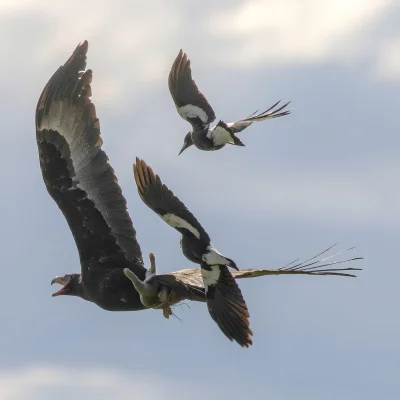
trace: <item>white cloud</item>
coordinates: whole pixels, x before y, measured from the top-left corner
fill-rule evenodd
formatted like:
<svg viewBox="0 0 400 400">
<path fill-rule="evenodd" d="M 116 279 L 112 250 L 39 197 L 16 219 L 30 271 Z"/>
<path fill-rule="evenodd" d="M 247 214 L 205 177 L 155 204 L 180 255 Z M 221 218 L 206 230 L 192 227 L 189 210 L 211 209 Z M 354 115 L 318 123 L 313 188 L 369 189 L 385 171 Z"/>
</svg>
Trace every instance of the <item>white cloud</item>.
<svg viewBox="0 0 400 400">
<path fill-rule="evenodd" d="M 376 76 L 382 80 L 391 81 L 395 81 L 400 82 L 400 36 L 393 39 L 383 45 L 380 51 L 376 68 Z"/>
<path fill-rule="evenodd" d="M 65 399 L 84 400 L 94 397 L 98 400 L 108 400 L 112 398 L 123 400 L 139 399 L 143 400 L 176 399 L 176 394 L 191 390 L 190 384 L 177 381 L 171 381 L 161 376 L 146 374 L 131 373 L 110 369 L 95 368 L 67 367 L 52 365 L 33 365 L 25 368 L 4 371 L 0 371 L 0 400 L 45 400 L 54 398 L 54 390 L 58 393 L 57 398 L 62 398 L 63 394 L 67 395 Z"/>
<path fill-rule="evenodd" d="M 0 15 L 4 30 L 9 22 L 13 41 L 5 33 L 0 39 L 5 53 L 17 55 L 11 58 L 22 83 L 27 78 L 25 68 L 27 59 L 32 70 L 37 69 L 47 76 L 65 61 L 76 45 L 84 39 L 89 39 L 90 49 L 88 67 L 94 69 L 96 103 L 119 109 L 132 106 L 134 102 L 140 103 L 153 87 L 162 85 L 166 90 L 166 77 L 173 60 L 180 47 L 187 46 L 190 56 L 199 61 L 196 76 L 201 76 L 201 63 L 229 65 L 229 69 L 246 67 L 251 68 L 267 64 L 272 66 L 302 63 L 314 64 L 325 60 L 352 61 L 358 57 L 379 54 L 381 46 L 365 46 L 365 37 L 378 17 L 388 10 L 394 0 L 333 0 L 329 1 L 307 0 L 300 2 L 293 0 L 263 0 L 243 1 L 235 8 L 222 8 L 211 2 L 208 3 L 209 11 L 206 16 L 194 14 L 179 2 L 154 1 L 150 2 L 135 1 L 89 0 L 83 3 L 77 0 L 53 2 L 49 0 L 0 1 Z M 395 58 L 392 48 L 384 51 L 389 60 Z M 119 98 L 129 99 L 129 103 L 115 101 Z M 6 63 L 4 74 L 10 73 Z M 32 32 L 28 38 L 25 32 Z M 20 84 L 26 90 L 27 84 Z"/>
<path fill-rule="evenodd" d="M 166 2 L 138 2 L 102 0 L 89 0 L 83 3 L 77 0 L 54 2 L 47 0 L 22 0 L 14 2 L 0 2 L 0 16 L 4 23 L 9 18 L 10 27 L 14 30 L 17 23 L 22 25 L 11 44 L 8 37 L 0 38 L 0 44 L 4 44 L 7 54 L 15 54 L 21 58 L 17 68 L 28 59 L 30 68 L 42 71 L 54 71 L 69 57 L 76 45 L 84 40 L 89 40 L 88 68 L 94 69 L 96 104 L 113 105 L 118 97 L 129 98 L 130 104 L 136 100 L 140 102 L 141 97 L 136 93 L 150 91 L 153 85 L 166 84 L 166 73 L 180 47 L 172 43 L 183 16 L 179 9 Z M 28 38 L 22 33 L 25 29 L 37 33 L 38 39 L 27 45 Z M 120 101 L 119 109 L 125 105 Z M 173 51 L 169 49 L 168 45 L 173 46 Z M 29 20 L 23 18 L 28 15 Z M 49 78 L 51 73 L 47 72 Z"/>
<path fill-rule="evenodd" d="M 223 36 L 234 38 L 236 45 L 218 61 L 230 63 L 234 61 L 236 66 L 245 67 L 252 67 L 256 64 L 265 62 L 283 64 L 294 62 L 314 62 L 330 59 L 338 59 L 348 56 L 354 56 L 355 46 L 362 35 L 375 20 L 377 16 L 388 9 L 392 2 L 391 0 L 341 0 L 331 1 L 305 0 L 301 2 L 294 0 L 254 0 L 241 3 L 232 11 L 222 10 L 223 14 L 213 15 L 207 23 L 207 27 L 213 32 L 216 37 Z"/>
<path fill-rule="evenodd" d="M 207 393 L 210 398 L 225 398 L 227 391 L 227 384 L 231 392 L 229 396 L 232 400 L 241 399 L 248 393 L 248 384 L 244 381 L 233 381 L 228 378 L 225 383 L 212 380 L 199 382 L 196 378 L 191 379 L 151 373 L 139 373 L 120 369 L 55 365 L 51 364 L 33 364 L 26 367 L 4 370 L 0 370 L 0 400 L 48 400 L 56 398 L 62 400 L 85 400 L 94 398 L 98 400 L 130 400 L 134 399 L 147 400 L 174 400 L 186 398 L 193 400 L 202 400 Z M 258 396 L 267 396 L 276 399 L 284 399 L 275 388 L 266 388 L 264 381 L 258 385 L 252 385 L 252 393 Z M 154 358 L 157 362 L 163 359 Z M 169 361 L 165 360 L 167 366 Z"/>
</svg>

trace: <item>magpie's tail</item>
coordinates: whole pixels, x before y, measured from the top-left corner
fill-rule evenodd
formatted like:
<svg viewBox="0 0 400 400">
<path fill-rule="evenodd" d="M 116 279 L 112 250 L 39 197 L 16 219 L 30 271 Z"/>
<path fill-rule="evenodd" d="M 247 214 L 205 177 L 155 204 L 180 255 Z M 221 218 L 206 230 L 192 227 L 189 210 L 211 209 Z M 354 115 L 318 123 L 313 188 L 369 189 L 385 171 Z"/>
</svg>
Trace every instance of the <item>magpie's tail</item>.
<svg viewBox="0 0 400 400">
<path fill-rule="evenodd" d="M 232 137 L 234 142 L 233 145 L 240 146 L 244 147 L 245 145 L 236 135 L 232 133 Z"/>
</svg>

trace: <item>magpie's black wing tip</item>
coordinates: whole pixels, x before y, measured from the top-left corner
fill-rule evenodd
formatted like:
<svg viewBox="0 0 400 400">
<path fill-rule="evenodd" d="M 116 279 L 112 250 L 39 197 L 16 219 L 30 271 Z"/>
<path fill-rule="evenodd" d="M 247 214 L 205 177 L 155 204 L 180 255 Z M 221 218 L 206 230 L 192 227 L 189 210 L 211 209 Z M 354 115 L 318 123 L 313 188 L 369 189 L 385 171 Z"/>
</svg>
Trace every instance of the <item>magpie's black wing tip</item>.
<svg viewBox="0 0 400 400">
<path fill-rule="evenodd" d="M 249 313 L 240 289 L 235 280 L 226 266 L 220 266 L 220 275 L 216 284 L 208 287 L 206 292 L 208 308 L 211 316 L 228 339 L 232 341 L 236 341 L 239 345 L 246 348 L 252 345 L 252 332 L 249 326 Z"/>
</svg>

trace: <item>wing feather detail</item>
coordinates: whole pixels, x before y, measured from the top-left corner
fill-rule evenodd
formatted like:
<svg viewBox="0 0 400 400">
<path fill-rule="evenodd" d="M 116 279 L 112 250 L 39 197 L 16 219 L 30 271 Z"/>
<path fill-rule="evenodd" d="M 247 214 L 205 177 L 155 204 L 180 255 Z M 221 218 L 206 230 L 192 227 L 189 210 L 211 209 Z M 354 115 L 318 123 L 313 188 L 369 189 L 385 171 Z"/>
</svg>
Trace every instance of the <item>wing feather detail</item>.
<svg viewBox="0 0 400 400">
<path fill-rule="evenodd" d="M 190 65 L 190 61 L 187 56 L 181 49 L 173 64 L 169 75 L 168 82 L 170 92 L 178 112 L 181 117 L 191 123 L 194 128 L 200 128 L 212 123 L 215 119 L 215 115 L 214 111 L 204 96 L 199 90 L 194 80 L 193 81 Z"/>
<path fill-rule="evenodd" d="M 197 239 L 201 238 L 210 242 L 209 236 L 201 225 L 191 212 L 187 208 L 161 180 L 143 160 L 136 158 L 136 163 L 133 167 L 134 171 L 134 176 L 139 195 L 143 202 L 166 222 L 181 233 L 188 233 L 194 235 Z"/>
<path fill-rule="evenodd" d="M 144 270 L 141 251 L 136 239 L 136 233 L 126 207 L 126 202 L 107 156 L 101 149 L 103 142 L 100 135 L 100 125 L 94 105 L 90 100 L 91 94 L 92 70 L 85 70 L 88 45 L 86 41 L 79 45 L 64 65 L 57 70 L 45 87 L 39 99 L 36 111 L 36 133 L 41 169 L 47 189 L 65 216 L 75 239 L 81 258 L 96 258 L 104 262 L 108 259 L 113 261 L 113 266 L 118 266 L 118 262 L 129 262 L 135 264 L 141 275 Z"/>
</svg>

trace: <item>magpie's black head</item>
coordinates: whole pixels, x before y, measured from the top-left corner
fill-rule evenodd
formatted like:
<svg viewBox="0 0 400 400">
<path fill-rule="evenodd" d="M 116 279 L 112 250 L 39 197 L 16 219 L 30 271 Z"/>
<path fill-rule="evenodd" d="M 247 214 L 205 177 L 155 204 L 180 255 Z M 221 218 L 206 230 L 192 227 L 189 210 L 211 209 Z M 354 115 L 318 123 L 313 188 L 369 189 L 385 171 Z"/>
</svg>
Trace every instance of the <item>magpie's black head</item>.
<svg viewBox="0 0 400 400">
<path fill-rule="evenodd" d="M 184 144 L 178 155 L 179 155 L 185 150 L 189 147 L 193 145 L 192 137 L 191 136 L 191 132 L 188 132 L 185 137 L 184 140 Z"/>
<path fill-rule="evenodd" d="M 56 276 L 51 282 L 51 286 L 55 283 L 62 285 L 62 287 L 58 292 L 53 293 L 52 297 L 63 295 L 69 295 L 73 296 L 84 297 L 83 290 L 82 279 L 81 274 L 73 273 L 75 274 L 67 274 L 63 276 Z"/>
</svg>

